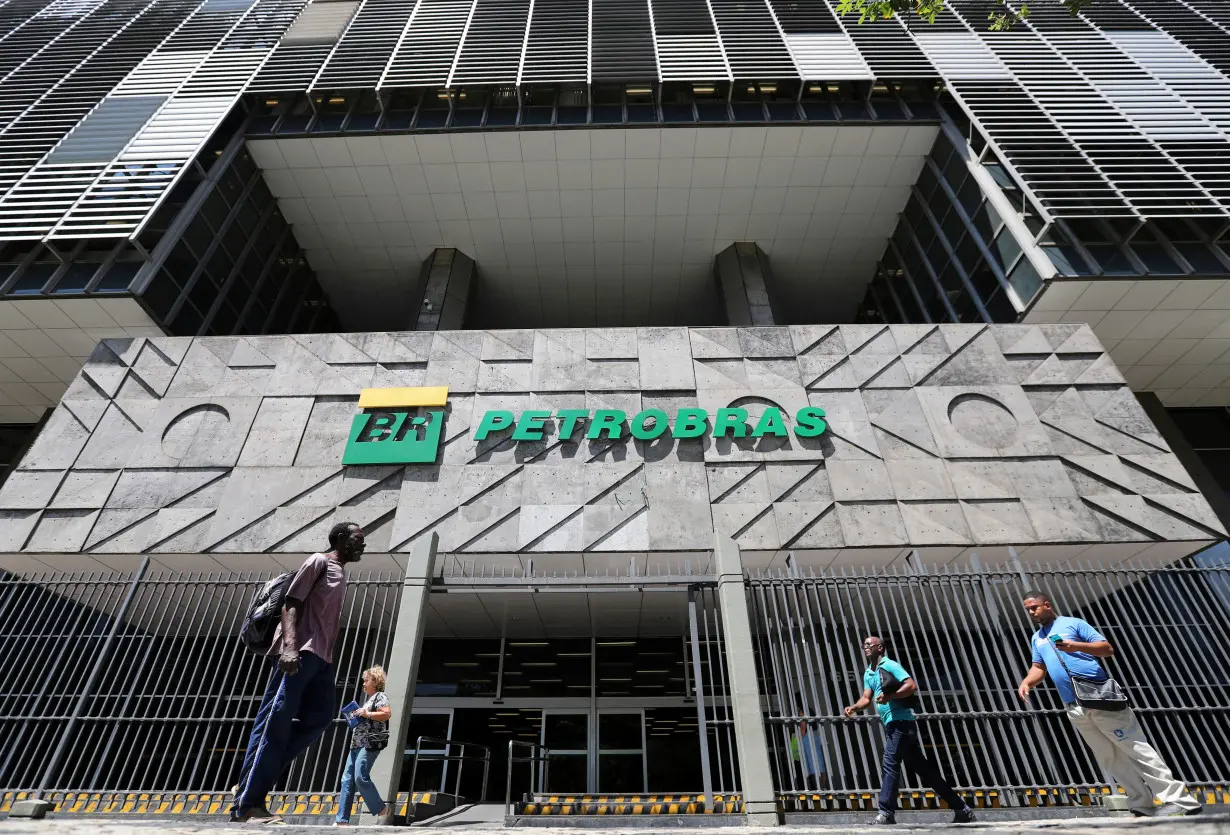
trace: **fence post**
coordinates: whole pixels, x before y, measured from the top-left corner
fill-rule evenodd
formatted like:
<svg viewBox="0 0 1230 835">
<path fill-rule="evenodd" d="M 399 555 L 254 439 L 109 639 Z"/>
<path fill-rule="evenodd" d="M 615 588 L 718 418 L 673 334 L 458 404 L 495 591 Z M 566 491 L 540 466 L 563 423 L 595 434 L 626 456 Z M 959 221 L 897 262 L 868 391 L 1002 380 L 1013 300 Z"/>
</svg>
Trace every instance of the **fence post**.
<svg viewBox="0 0 1230 835">
<path fill-rule="evenodd" d="M 754 656 L 745 582 L 739 547 L 731 538 L 717 533 L 715 540 L 714 554 L 718 581 L 717 590 L 725 640 L 729 682 L 729 698 L 735 729 L 743 803 L 748 824 L 755 826 L 773 826 L 779 823 Z"/>
<path fill-rule="evenodd" d="M 431 583 L 439 538 L 434 532 L 416 542 L 409 555 L 403 581 L 397 618 L 390 651 L 386 691 L 392 714 L 389 723 L 389 742 L 386 755 L 378 758 L 372 769 L 372 779 L 386 801 L 391 813 L 396 809 L 398 790 L 404 763 L 407 735 L 409 728 Z M 408 805 L 408 818 L 413 818 L 413 805 L 411 801 Z"/>
<path fill-rule="evenodd" d="M 111 625 L 66 725 L 40 779 L 34 799 L 13 805 L 12 816 L 42 818 L 53 806 L 43 798 L 51 782 L 59 770 L 81 718 L 100 676 L 112 651 L 116 637 L 148 569 L 150 558 L 145 556 L 132 578 L 120 607 L 113 613 Z"/>
</svg>

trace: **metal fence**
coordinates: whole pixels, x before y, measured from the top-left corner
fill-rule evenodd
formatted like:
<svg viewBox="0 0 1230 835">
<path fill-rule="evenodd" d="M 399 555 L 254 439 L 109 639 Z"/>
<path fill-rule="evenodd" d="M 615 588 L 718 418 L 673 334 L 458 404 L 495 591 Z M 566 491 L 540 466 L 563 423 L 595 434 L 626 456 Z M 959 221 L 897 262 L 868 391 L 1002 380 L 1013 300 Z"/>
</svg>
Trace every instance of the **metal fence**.
<svg viewBox="0 0 1230 835">
<path fill-rule="evenodd" d="M 51 574 L 22 577 L 0 573 L 0 712 L 0 737 L 7 741 L 0 755 L 0 789 L 9 792 L 41 790 L 45 795 L 86 792 L 223 793 L 236 782 L 246 743 L 272 664 L 244 649 L 235 636 L 254 591 L 271 576 L 264 573 L 154 573 L 145 562 L 135 574 Z M 335 659 L 339 705 L 360 694 L 361 670 L 378 663 L 386 665 L 400 596 L 401 576 L 349 571 L 347 596 Z M 345 723 L 340 719 L 293 767 L 276 790 L 289 794 L 335 791 L 347 745 Z"/>
<path fill-rule="evenodd" d="M 783 799 L 829 801 L 843 794 L 878 792 L 883 733 L 874 714 L 846 720 L 841 709 L 860 697 L 865 664 L 859 644 L 867 634 L 885 638 L 889 656 L 901 662 L 919 683 L 922 697 L 920 728 L 927 751 L 950 781 L 982 802 L 1003 805 L 1031 804 L 1046 799 L 1086 803 L 1090 792 L 1101 793 L 1108 781 L 1063 714 L 1061 703 L 1049 685 L 1034 691 L 1028 706 L 1020 702 L 1016 689 L 1031 663 L 1030 637 L 1034 629 L 1022 607 L 1022 594 L 1029 589 L 1046 591 L 1060 613 L 1084 618 L 1104 633 L 1116 649 L 1110 672 L 1126 686 L 1149 737 L 1180 778 L 1195 786 L 1221 786 L 1230 781 L 1230 654 L 1230 566 L 1212 566 L 1189 560 L 1167 567 L 1073 565 L 987 571 L 890 573 L 767 571 L 748 578 L 748 594 L 776 788 Z"/>
</svg>

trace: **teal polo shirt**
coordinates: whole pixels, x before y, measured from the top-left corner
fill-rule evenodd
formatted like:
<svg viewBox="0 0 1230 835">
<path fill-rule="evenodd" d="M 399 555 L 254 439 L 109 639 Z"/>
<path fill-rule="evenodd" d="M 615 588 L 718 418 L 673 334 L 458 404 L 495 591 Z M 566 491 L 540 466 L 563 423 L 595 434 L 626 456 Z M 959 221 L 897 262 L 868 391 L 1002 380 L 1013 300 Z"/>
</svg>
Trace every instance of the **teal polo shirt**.
<svg viewBox="0 0 1230 835">
<path fill-rule="evenodd" d="M 873 700 L 882 693 L 879 670 L 885 669 L 902 684 L 910 677 L 909 673 L 897 662 L 883 656 L 875 668 L 867 667 L 864 673 L 864 687 L 872 692 L 873 702 L 885 726 L 894 721 L 915 721 L 915 715 L 913 710 L 898 700 L 891 700 L 886 704 L 878 704 Z"/>
</svg>

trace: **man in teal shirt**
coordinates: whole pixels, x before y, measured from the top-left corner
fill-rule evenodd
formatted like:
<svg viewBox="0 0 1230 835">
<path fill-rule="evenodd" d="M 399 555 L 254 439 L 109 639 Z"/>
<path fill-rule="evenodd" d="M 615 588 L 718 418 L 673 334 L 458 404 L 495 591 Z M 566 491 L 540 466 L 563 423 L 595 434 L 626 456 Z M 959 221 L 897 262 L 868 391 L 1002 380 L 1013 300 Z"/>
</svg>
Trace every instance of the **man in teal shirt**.
<svg viewBox="0 0 1230 835">
<path fill-rule="evenodd" d="M 917 684 L 900 664 L 886 657 L 883 640 L 873 636 L 865 639 L 862 646 L 867 662 L 863 680 L 864 690 L 859 700 L 844 709 L 845 717 L 851 718 L 874 703 L 886 730 L 886 738 L 882 768 L 882 786 L 878 803 L 879 813 L 872 823 L 880 825 L 894 825 L 902 763 L 908 766 L 954 810 L 953 824 L 974 822 L 975 814 L 939 772 L 937 768 L 924 754 L 918 736 L 911 699 L 918 691 Z M 888 693 L 884 688 L 884 673 L 897 683 L 895 688 L 890 685 Z"/>
</svg>

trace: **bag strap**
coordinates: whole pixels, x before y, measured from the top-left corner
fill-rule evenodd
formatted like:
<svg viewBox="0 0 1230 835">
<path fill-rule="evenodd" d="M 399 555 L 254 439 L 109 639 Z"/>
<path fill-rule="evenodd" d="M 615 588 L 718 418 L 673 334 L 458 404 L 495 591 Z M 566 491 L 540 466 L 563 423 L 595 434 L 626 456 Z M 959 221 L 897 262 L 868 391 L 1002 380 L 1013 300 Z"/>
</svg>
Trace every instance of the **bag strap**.
<svg viewBox="0 0 1230 835">
<path fill-rule="evenodd" d="M 1056 656 L 1070 680 L 1073 675 L 1067 666 L 1063 658 L 1064 653 L 1056 648 L 1050 638 L 1050 633 L 1042 639 Z M 1104 660 L 1096 656 L 1090 655 L 1101 668 L 1106 675 L 1108 680 L 1112 678 L 1108 665 L 1104 663 Z"/>
</svg>

